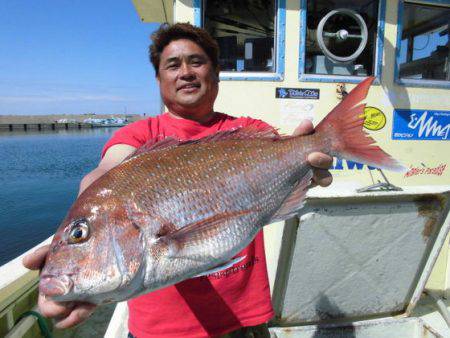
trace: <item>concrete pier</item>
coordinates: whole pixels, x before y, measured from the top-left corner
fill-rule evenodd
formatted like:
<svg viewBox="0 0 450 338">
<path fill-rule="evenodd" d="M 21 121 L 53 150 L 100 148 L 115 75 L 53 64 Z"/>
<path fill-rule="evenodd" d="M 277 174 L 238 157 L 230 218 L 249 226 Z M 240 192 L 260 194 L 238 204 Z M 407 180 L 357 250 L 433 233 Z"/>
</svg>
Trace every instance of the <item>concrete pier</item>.
<svg viewBox="0 0 450 338">
<path fill-rule="evenodd" d="M 39 131 L 44 130 L 77 129 L 83 129 L 96 127 L 92 124 L 84 123 L 80 123 L 74 122 L 76 123 L 28 123 L 0 124 L 0 131 L 20 131 L 37 130 Z"/>
<path fill-rule="evenodd" d="M 63 114 L 59 115 L 0 115 L 0 132 L 25 131 L 63 130 L 64 129 L 81 129 L 101 127 L 119 127 L 132 122 L 145 118 L 147 117 L 134 114 L 68 114 L 66 115 Z M 125 120 L 126 124 L 105 124 L 93 123 L 94 121 L 100 119 L 118 119 Z"/>
</svg>

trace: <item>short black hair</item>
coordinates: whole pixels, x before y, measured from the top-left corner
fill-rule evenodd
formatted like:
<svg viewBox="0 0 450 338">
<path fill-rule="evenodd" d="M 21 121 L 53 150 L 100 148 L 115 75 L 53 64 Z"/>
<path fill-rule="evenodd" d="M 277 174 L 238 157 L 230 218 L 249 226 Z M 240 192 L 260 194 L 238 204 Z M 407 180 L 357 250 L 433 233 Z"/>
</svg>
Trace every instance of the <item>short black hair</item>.
<svg viewBox="0 0 450 338">
<path fill-rule="evenodd" d="M 149 48 L 149 54 L 150 60 L 154 67 L 157 76 L 159 73 L 160 57 L 165 47 L 175 40 L 183 39 L 187 39 L 192 41 L 201 47 L 209 57 L 215 70 L 218 72 L 219 45 L 216 41 L 205 29 L 194 26 L 189 23 L 177 23 L 172 25 L 165 23 L 160 26 L 158 30 L 154 32 L 151 36 L 152 43 Z"/>
</svg>

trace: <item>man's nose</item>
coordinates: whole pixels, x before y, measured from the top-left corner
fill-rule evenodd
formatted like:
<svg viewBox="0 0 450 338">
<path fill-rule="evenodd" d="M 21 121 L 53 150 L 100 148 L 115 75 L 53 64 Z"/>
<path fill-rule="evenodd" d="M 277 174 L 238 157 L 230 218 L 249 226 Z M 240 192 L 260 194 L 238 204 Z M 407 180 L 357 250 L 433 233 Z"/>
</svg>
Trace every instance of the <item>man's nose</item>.
<svg viewBox="0 0 450 338">
<path fill-rule="evenodd" d="M 185 62 L 182 62 L 180 68 L 180 77 L 184 79 L 196 77 L 191 66 Z"/>
</svg>

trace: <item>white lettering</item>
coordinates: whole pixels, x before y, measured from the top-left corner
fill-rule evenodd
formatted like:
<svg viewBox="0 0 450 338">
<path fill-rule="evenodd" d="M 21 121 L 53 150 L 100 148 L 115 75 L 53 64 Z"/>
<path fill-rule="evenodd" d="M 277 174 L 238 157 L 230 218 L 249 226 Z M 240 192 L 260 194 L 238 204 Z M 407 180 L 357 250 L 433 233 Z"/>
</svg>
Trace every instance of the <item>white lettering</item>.
<svg viewBox="0 0 450 338">
<path fill-rule="evenodd" d="M 288 90 L 291 97 L 314 97 L 314 98 L 318 97 L 318 93 L 312 90 L 307 90 L 309 89 L 304 90 L 300 89 L 296 89 L 290 88 Z"/>
<path fill-rule="evenodd" d="M 424 137 L 422 136 L 429 137 L 431 136 L 436 137 L 440 137 L 443 139 L 447 139 L 450 131 L 450 124 L 445 125 L 439 125 L 437 120 L 433 120 L 433 116 L 431 116 L 427 119 L 428 112 L 426 111 L 418 118 L 415 113 L 410 116 L 410 122 L 408 123 L 408 127 L 413 130 L 418 129 L 418 137 Z"/>
<path fill-rule="evenodd" d="M 394 135 L 394 137 L 408 138 L 412 138 L 413 136 L 413 134 L 409 133 L 403 133 L 395 132 Z"/>
</svg>

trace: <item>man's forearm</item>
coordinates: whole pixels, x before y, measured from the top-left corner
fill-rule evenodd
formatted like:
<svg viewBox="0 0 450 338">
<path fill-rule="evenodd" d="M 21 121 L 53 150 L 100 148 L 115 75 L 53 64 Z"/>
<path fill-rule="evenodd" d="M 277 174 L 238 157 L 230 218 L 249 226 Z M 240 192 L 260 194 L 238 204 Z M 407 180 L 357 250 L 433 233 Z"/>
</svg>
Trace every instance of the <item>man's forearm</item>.
<svg viewBox="0 0 450 338">
<path fill-rule="evenodd" d="M 92 171 L 83 177 L 83 178 L 80 183 L 79 191 L 78 196 L 88 187 L 96 180 L 105 173 L 108 171 L 106 170 L 98 167 Z"/>
</svg>

